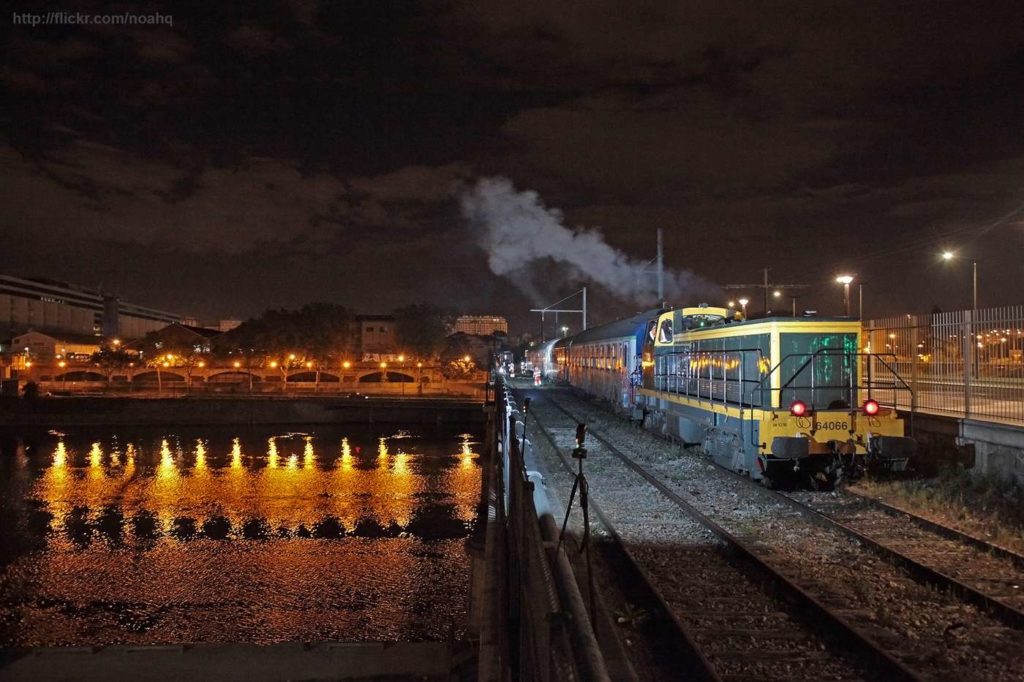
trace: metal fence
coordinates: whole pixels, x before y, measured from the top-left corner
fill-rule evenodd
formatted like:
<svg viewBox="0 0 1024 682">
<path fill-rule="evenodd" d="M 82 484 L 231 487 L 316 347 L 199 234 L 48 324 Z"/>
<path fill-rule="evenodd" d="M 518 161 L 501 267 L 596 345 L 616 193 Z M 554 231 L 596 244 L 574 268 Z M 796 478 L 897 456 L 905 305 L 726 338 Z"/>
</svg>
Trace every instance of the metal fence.
<svg viewBox="0 0 1024 682">
<path fill-rule="evenodd" d="M 480 682 L 504 682 L 508 679 L 543 682 L 599 681 L 608 679 L 592 629 L 563 548 L 557 555 L 552 542 L 546 541 L 535 497 L 535 479 L 524 465 L 521 416 L 509 391 L 499 384 L 494 403 L 495 468 L 493 499 L 500 507 L 495 515 L 500 527 L 506 561 L 505 570 L 507 609 L 507 628 L 504 634 L 507 657 L 496 666 L 480 669 Z"/>
<path fill-rule="evenodd" d="M 902 409 L 911 409 L 911 395 L 890 390 L 896 383 L 895 371 L 912 387 L 917 409 L 922 412 L 1013 424 L 1024 424 L 1024 305 L 967 311 L 905 316 L 865 321 L 862 340 L 865 351 L 882 354 L 892 366 L 891 370 L 878 361 L 869 361 L 863 369 L 876 398 Z"/>
</svg>

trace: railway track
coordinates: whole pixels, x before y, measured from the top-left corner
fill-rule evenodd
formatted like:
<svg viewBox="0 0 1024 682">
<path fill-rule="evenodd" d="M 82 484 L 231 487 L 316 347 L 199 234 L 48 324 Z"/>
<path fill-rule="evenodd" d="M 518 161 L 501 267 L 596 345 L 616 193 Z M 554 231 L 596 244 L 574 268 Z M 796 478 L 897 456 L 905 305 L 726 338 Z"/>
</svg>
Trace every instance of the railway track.
<svg viewBox="0 0 1024 682">
<path fill-rule="evenodd" d="M 779 494 L 812 513 L 819 515 L 846 534 L 868 545 L 884 556 L 914 572 L 921 580 L 958 594 L 961 598 L 986 610 L 1010 626 L 1024 629 L 1024 557 L 981 540 L 907 512 L 899 511 L 864 497 L 848 494 L 827 495 L 793 492 Z"/>
<path fill-rule="evenodd" d="M 689 472 L 709 479 L 701 482 L 719 490 L 700 497 L 700 491 L 688 490 L 689 480 L 674 475 L 674 464 L 649 458 L 642 464 L 621 452 L 614 443 L 626 446 L 629 435 L 639 433 L 631 427 L 602 424 L 612 418 L 604 410 L 590 435 L 618 452 L 618 459 L 631 469 L 639 468 L 692 503 L 704 497 L 697 505 L 720 521 L 725 515 L 718 500 L 730 495 L 736 499 L 737 509 L 760 497 L 767 521 L 761 528 L 738 528 L 729 518 L 724 522 L 767 563 L 774 566 L 847 620 L 848 624 L 922 676 L 938 679 L 1024 679 L 1024 675 L 1005 662 L 1018 657 L 1005 653 L 1019 648 L 1024 642 L 1020 628 L 1022 579 L 1020 558 L 977 539 L 963 540 L 951 528 L 944 532 L 928 530 L 927 523 L 896 522 L 889 513 L 866 502 L 829 503 L 846 496 L 807 495 L 823 502 L 818 510 L 798 497 L 771 491 L 700 458 L 688 463 Z M 845 557 L 831 577 L 806 565 L 810 557 L 801 557 L 799 548 L 811 545 L 792 540 L 794 533 L 810 537 L 842 535 L 851 542 L 822 541 L 836 546 L 830 553 Z M 569 419 L 594 422 L 594 407 L 561 393 L 549 403 Z M 852 579 L 866 578 L 852 590 L 840 586 L 846 574 Z M 574 415 L 559 402 L 575 401 Z M 949 665 L 973 668 L 953 674 Z M 866 557 L 865 546 L 881 561 Z M 957 606 L 959 600 L 978 607 Z M 786 548 L 788 542 L 799 549 Z"/>
<path fill-rule="evenodd" d="M 588 477 L 610 502 L 607 508 L 591 496 L 591 506 L 605 535 L 618 546 L 668 614 L 703 677 L 714 680 L 804 680 L 919 679 L 911 670 L 850 627 L 845 620 L 759 560 L 746 544 L 681 499 L 641 469 L 633 469 L 634 475 L 627 485 L 604 486 L 601 472 L 623 457 L 616 447 L 602 440 L 590 449 Z M 550 452 L 557 457 L 566 476 L 574 475 L 573 465 L 564 452 L 572 447 L 576 423 L 542 401 L 536 401 L 530 415 L 533 435 L 539 430 Z"/>
</svg>

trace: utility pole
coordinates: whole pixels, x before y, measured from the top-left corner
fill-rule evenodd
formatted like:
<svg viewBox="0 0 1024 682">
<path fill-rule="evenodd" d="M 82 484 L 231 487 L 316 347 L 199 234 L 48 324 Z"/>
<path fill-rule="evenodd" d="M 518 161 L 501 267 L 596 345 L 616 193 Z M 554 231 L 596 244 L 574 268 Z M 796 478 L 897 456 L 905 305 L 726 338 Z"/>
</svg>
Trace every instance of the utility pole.
<svg viewBox="0 0 1024 682">
<path fill-rule="evenodd" d="M 663 241 L 663 230 L 659 227 L 657 230 L 657 284 L 659 305 L 663 308 L 667 307 L 664 294 L 664 264 Z"/>
<path fill-rule="evenodd" d="M 769 272 L 769 267 L 765 267 L 763 273 L 764 273 L 763 296 L 763 309 L 767 317 L 769 308 L 768 307 Z"/>
<path fill-rule="evenodd" d="M 972 310 L 976 312 L 978 308 L 978 275 L 977 260 L 972 260 Z"/>
<path fill-rule="evenodd" d="M 587 288 L 583 286 L 582 293 L 582 330 L 585 331 L 587 330 Z"/>
</svg>

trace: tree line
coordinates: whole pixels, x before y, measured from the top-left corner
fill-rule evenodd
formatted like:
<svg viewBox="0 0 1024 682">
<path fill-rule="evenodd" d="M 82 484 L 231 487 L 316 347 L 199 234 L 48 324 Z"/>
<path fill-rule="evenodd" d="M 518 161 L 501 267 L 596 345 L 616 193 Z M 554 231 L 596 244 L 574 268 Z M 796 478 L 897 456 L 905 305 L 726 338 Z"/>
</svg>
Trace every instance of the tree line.
<svg viewBox="0 0 1024 682">
<path fill-rule="evenodd" d="M 305 366 L 318 371 L 322 367 L 335 367 L 346 361 L 359 361 L 360 331 L 355 313 L 343 306 L 330 303 L 311 303 L 297 309 L 271 309 L 231 330 L 211 337 L 207 347 L 197 349 L 193 340 L 172 341 L 162 332 L 151 332 L 133 347 L 142 352 L 143 363 L 152 366 L 172 366 L 190 371 L 212 358 L 235 361 L 246 367 L 261 366 L 269 358 L 283 370 Z M 448 335 L 457 314 L 451 310 L 430 304 L 421 303 L 407 305 L 393 310 L 395 351 L 405 354 L 409 361 L 440 362 L 457 374 L 468 364 L 486 368 L 492 344 L 462 334 Z M 121 348 L 107 348 L 94 357 L 95 362 L 110 369 L 128 366 L 135 356 Z"/>
</svg>

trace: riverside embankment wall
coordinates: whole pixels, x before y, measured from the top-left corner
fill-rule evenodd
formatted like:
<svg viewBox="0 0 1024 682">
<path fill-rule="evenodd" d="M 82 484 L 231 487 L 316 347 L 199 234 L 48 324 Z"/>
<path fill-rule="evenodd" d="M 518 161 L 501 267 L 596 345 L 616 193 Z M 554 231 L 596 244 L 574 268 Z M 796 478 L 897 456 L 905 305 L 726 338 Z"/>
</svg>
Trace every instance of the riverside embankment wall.
<svg viewBox="0 0 1024 682">
<path fill-rule="evenodd" d="M 437 425 L 463 423 L 484 423 L 483 404 L 470 401 L 417 399 L 418 400 L 314 398 L 164 398 L 60 397 L 32 400 L 18 399 L 0 400 L 0 426 L 39 426 L 44 427 L 122 425 L 219 425 L 242 424 L 347 424 L 398 423 L 412 425 Z"/>
</svg>

